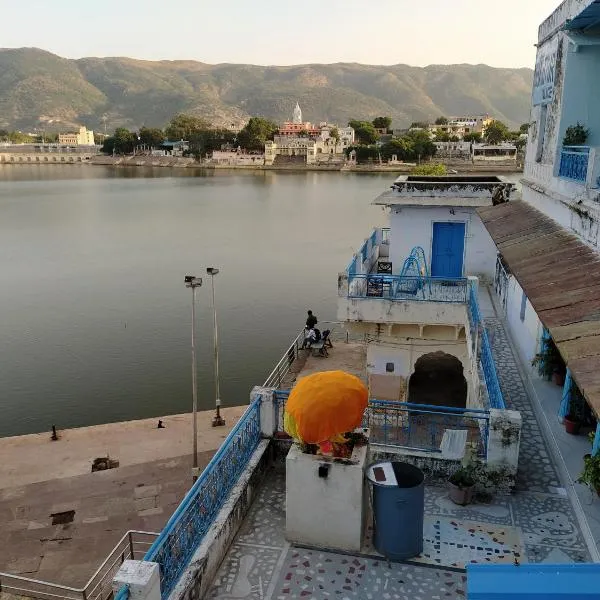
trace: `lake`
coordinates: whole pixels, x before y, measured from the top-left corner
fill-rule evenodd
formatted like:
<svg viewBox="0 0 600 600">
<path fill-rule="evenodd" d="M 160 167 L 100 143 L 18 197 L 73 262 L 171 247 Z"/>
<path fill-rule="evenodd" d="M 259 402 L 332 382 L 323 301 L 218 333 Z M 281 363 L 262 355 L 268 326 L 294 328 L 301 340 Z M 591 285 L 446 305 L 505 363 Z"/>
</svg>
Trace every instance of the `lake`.
<svg viewBox="0 0 600 600">
<path fill-rule="evenodd" d="M 225 406 L 248 403 L 250 388 L 261 384 L 305 321 L 308 307 L 322 320 L 335 320 L 338 275 L 373 227 L 387 224 L 384 209 L 370 205 L 373 198 L 394 182 L 394 174 L 254 172 L 118 168 L 94 166 L 14 166 L 0 165 L 0 394 L 2 409 L 0 436 L 51 430 L 52 425 L 63 428 L 191 411 L 191 291 L 183 285 L 186 273 L 204 277 L 204 285 L 197 293 L 199 408 L 208 409 L 214 405 L 210 279 L 205 274 L 207 266 L 221 269 L 215 281 L 219 323 L 221 394 Z"/>
</svg>

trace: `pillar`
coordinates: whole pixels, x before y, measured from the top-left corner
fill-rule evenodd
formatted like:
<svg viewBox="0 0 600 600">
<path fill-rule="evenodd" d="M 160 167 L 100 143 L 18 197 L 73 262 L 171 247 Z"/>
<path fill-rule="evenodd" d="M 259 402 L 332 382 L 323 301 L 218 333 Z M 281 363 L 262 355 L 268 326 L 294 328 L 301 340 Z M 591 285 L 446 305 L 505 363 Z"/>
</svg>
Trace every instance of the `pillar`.
<svg viewBox="0 0 600 600">
<path fill-rule="evenodd" d="M 516 474 L 518 466 L 522 421 L 521 414 L 517 411 L 512 410 L 490 409 L 489 429 L 487 455 L 487 465 L 491 468 L 502 468 L 507 470 L 507 474 L 514 475 Z"/>
<path fill-rule="evenodd" d="M 255 385 L 250 394 L 250 402 L 252 403 L 256 398 L 261 397 L 260 414 L 261 434 L 265 437 L 271 438 L 276 430 L 278 422 L 278 407 L 277 402 L 274 396 L 274 388 L 266 388 Z"/>
<path fill-rule="evenodd" d="M 134 560 L 125 560 L 114 577 L 113 580 L 113 590 L 116 598 L 118 592 L 125 584 L 129 590 L 129 600 L 161 600 L 159 569 L 159 563 Z"/>
</svg>

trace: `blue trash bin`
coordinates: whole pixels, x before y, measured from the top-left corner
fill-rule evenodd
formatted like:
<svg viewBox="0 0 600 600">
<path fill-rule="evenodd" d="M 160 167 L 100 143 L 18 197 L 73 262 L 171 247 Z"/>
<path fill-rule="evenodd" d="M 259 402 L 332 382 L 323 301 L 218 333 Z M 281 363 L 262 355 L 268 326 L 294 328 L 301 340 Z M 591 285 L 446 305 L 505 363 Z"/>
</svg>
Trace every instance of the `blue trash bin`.
<svg viewBox="0 0 600 600">
<path fill-rule="evenodd" d="M 423 552 L 424 490 L 424 475 L 420 469 L 408 463 L 388 461 L 373 464 L 367 468 L 367 476 L 372 488 L 372 500 L 374 537 L 373 541 L 376 551 L 390 559 L 402 560 L 417 556 Z"/>
</svg>

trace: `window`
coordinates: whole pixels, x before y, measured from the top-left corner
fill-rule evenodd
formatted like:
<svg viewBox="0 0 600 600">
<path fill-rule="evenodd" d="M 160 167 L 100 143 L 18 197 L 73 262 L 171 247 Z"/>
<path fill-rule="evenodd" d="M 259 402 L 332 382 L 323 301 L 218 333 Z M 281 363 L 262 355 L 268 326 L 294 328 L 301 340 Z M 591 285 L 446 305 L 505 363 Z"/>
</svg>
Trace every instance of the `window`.
<svg viewBox="0 0 600 600">
<path fill-rule="evenodd" d="M 387 362 L 386 365 L 386 372 L 389 373 L 393 373 L 395 368 L 393 362 Z"/>
<path fill-rule="evenodd" d="M 523 323 L 524 322 L 526 309 L 527 297 L 524 291 L 523 290 L 522 294 L 520 312 L 520 319 Z"/>
</svg>

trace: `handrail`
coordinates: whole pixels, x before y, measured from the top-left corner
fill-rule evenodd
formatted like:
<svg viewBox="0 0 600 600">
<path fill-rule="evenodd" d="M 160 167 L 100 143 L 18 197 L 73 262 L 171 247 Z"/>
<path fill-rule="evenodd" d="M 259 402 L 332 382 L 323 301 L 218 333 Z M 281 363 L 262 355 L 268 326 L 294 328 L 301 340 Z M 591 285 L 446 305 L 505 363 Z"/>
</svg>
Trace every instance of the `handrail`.
<svg viewBox="0 0 600 600">
<path fill-rule="evenodd" d="M 298 353 L 301 343 L 304 339 L 304 329 L 301 329 L 296 337 L 276 365 L 264 382 L 262 387 L 280 387 L 282 380 L 289 371 L 293 362 L 298 358 Z"/>
<path fill-rule="evenodd" d="M 10 593 L 45 600 L 52 598 L 67 600 L 103 600 L 112 594 L 112 580 L 115 573 L 114 567 L 121 564 L 128 559 L 135 559 L 135 545 L 148 542 L 134 541 L 133 536 L 150 536 L 156 538 L 160 535 L 156 532 L 150 532 L 138 530 L 128 530 L 120 539 L 105 559 L 83 587 L 76 587 L 50 582 L 8 573 L 0 572 L 0 590 Z M 11 581 L 22 583 L 24 587 L 11 586 Z M 98 580 L 98 577 L 110 562 L 109 567 Z M 34 589 L 37 587 L 45 588 L 49 591 Z M 100 592 L 96 593 L 100 586 Z"/>
</svg>

